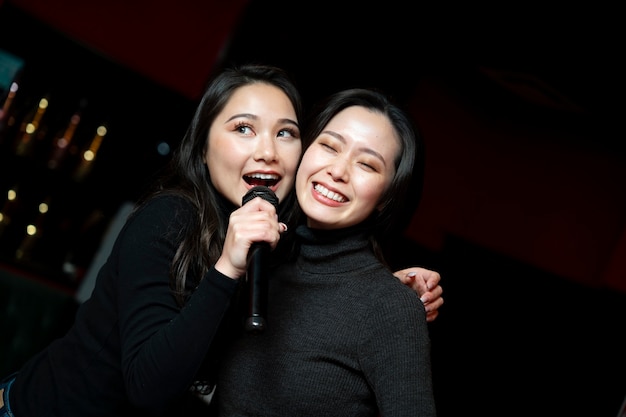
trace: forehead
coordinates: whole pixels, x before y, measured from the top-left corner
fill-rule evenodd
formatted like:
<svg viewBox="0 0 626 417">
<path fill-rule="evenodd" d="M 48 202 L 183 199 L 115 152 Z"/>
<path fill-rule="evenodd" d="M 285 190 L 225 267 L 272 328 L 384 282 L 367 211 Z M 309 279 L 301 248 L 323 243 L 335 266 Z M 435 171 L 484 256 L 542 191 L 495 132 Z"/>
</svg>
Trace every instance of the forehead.
<svg viewBox="0 0 626 417">
<path fill-rule="evenodd" d="M 384 114 L 359 106 L 351 106 L 341 111 L 334 116 L 323 130 L 326 131 L 332 131 L 342 136 L 346 140 L 356 145 L 370 147 L 380 153 L 386 158 L 393 158 L 400 149 L 400 141 L 393 126 L 388 118 Z"/>
<path fill-rule="evenodd" d="M 268 109 L 278 110 L 291 113 L 295 117 L 295 110 L 288 96 L 279 88 L 273 85 L 265 83 L 254 83 L 241 86 L 236 88 L 224 107 L 226 111 L 236 108 L 244 110 L 247 108 L 262 109 Z"/>
</svg>

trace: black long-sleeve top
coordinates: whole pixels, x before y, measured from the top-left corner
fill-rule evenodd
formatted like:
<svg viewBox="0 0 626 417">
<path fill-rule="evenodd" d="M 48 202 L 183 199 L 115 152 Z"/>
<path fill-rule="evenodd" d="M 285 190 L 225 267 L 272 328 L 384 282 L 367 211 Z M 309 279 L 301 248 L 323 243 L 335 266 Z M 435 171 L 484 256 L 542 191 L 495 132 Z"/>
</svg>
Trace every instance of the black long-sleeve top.
<svg viewBox="0 0 626 417">
<path fill-rule="evenodd" d="M 430 344 L 424 306 L 416 293 L 393 276 L 375 257 L 369 248 L 365 232 L 358 227 L 340 231 L 315 231 L 302 226 L 296 229 L 301 246 L 298 259 L 275 270 L 269 279 L 269 298 L 266 330 L 260 334 L 241 333 L 222 362 L 216 392 L 213 398 L 221 416 L 334 416 L 412 416 L 435 416 L 435 408 L 431 375 Z"/>
<path fill-rule="evenodd" d="M 23 366 L 10 390 L 10 403 L 16 417 L 72 416 L 81 417 L 97 416 L 156 415 L 170 408 L 197 378 L 222 319 L 237 289 L 237 282 L 211 268 L 182 309 L 176 303 L 170 289 L 168 273 L 183 230 L 190 224 L 195 224 L 194 207 L 183 199 L 169 196 L 155 199 L 129 218 L 119 235 L 108 259 L 100 271 L 91 297 L 80 306 L 73 326 L 65 336 L 55 341 Z"/>
</svg>

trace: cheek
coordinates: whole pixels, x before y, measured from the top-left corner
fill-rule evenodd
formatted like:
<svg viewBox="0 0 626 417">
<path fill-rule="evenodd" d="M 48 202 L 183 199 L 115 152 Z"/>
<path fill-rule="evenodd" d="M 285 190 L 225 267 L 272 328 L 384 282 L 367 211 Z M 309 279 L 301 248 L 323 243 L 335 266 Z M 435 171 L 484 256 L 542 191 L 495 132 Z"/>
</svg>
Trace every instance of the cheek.
<svg viewBox="0 0 626 417">
<path fill-rule="evenodd" d="M 303 159 L 297 168 L 296 179 L 296 184 L 302 183 L 302 182 L 306 181 L 306 178 L 310 176 L 310 169 L 306 159 Z"/>
<path fill-rule="evenodd" d="M 232 141 L 227 141 L 214 137 L 208 143 L 204 158 L 209 170 L 212 180 L 214 186 L 224 192 L 228 192 L 222 188 L 233 186 L 226 184 L 239 179 L 240 172 L 246 161 L 247 149 L 235 146 Z"/>
<path fill-rule="evenodd" d="M 296 191 L 300 199 L 301 195 L 306 189 L 307 184 L 309 178 L 311 174 L 311 168 L 308 162 L 311 159 L 304 158 L 300 164 L 298 168 L 296 177 L 295 181 L 296 187 Z"/>
<path fill-rule="evenodd" d="M 301 147 L 295 146 L 287 152 L 285 152 L 282 159 L 284 162 L 285 171 L 285 175 L 291 176 L 295 176 L 298 168 L 300 159 L 301 151 Z"/>
<path fill-rule="evenodd" d="M 298 168 L 298 176 L 303 175 L 310 175 L 313 171 L 317 170 L 320 166 L 324 164 L 324 156 L 320 154 L 313 148 L 309 148 L 304 154 Z"/>
<path fill-rule="evenodd" d="M 252 152 L 252 150 L 241 142 L 237 142 L 228 137 L 223 137 L 217 134 L 216 134 L 207 141 L 205 159 L 206 160 L 216 164 L 227 165 L 234 165 L 249 156 Z"/>
<path fill-rule="evenodd" d="M 219 147 L 211 147 L 209 150 L 207 147 L 207 153 L 206 151 L 204 160 L 207 165 L 212 177 L 217 173 L 218 173 L 222 170 L 225 161 L 223 157 L 223 153 Z"/>
<path fill-rule="evenodd" d="M 276 193 L 280 201 L 294 188 L 297 171 L 301 153 L 301 146 L 294 146 L 280 151 L 280 158 L 283 171 L 283 178 Z"/>
<path fill-rule="evenodd" d="M 379 204 L 384 192 L 388 186 L 388 183 L 385 181 L 377 181 L 370 178 L 359 178 L 358 181 L 353 180 L 355 188 L 358 188 L 358 192 L 360 200 L 367 204 L 368 207 L 376 208 Z"/>
</svg>

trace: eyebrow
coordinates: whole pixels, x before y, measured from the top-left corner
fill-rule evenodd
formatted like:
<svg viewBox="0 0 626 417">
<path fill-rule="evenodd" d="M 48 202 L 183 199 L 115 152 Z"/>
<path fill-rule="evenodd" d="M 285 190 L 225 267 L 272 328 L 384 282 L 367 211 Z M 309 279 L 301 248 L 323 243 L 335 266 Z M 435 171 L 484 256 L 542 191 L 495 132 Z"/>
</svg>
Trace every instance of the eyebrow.
<svg viewBox="0 0 626 417">
<path fill-rule="evenodd" d="M 241 114 L 236 114 L 227 119 L 226 122 L 229 122 L 235 119 L 240 118 L 247 118 L 257 120 L 258 118 L 259 117 L 255 115 L 250 113 L 239 113 Z"/>
<path fill-rule="evenodd" d="M 227 119 L 226 122 L 227 123 L 235 119 L 240 118 L 246 118 L 256 120 L 260 119 L 257 115 L 250 113 L 239 113 L 241 114 L 236 114 Z M 299 128 L 299 124 L 295 121 L 291 119 L 287 118 L 279 119 L 279 123 L 291 124 Z"/>
<path fill-rule="evenodd" d="M 378 159 L 380 159 L 383 164 L 386 165 L 385 159 L 384 159 L 382 155 L 371 148 L 365 147 L 361 147 L 357 149 L 364 153 L 370 154 Z M 344 137 L 340 134 L 333 131 L 327 130 L 326 130 L 321 132 L 321 133 L 326 134 L 335 138 L 344 144 L 346 144 L 346 141 Z"/>
</svg>

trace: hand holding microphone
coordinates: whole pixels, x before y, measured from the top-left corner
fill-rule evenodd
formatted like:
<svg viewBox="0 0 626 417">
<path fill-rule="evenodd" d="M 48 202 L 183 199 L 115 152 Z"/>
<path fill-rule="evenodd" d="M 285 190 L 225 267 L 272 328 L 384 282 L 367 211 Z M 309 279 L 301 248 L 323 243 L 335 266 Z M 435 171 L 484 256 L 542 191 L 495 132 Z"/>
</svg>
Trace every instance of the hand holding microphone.
<svg viewBox="0 0 626 417">
<path fill-rule="evenodd" d="M 268 265 L 271 248 L 267 242 L 256 242 L 250 246 L 247 259 L 246 283 L 249 297 L 247 317 L 245 325 L 246 330 L 250 332 L 257 333 L 264 331 L 266 327 L 266 312 L 268 276 Z M 258 196 L 271 203 L 278 211 L 278 199 L 274 192 L 269 188 L 264 186 L 255 186 L 248 191 L 242 198 L 242 206 Z"/>
</svg>

